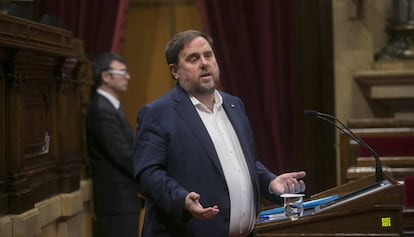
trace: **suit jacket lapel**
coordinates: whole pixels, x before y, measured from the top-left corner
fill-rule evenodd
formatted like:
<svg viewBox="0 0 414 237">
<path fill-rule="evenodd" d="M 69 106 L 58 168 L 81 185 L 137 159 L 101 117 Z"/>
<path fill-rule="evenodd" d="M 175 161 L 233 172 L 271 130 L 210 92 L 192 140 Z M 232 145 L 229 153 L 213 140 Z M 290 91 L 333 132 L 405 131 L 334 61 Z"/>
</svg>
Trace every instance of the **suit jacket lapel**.
<svg viewBox="0 0 414 237">
<path fill-rule="evenodd" d="M 254 195 L 256 207 L 256 210 L 259 210 L 260 199 L 259 194 L 260 192 L 258 180 L 256 178 L 256 161 L 255 154 L 251 153 L 255 151 L 250 149 L 251 145 L 248 140 L 250 134 L 246 134 L 245 128 L 250 125 L 240 120 L 246 115 L 240 103 L 234 104 L 224 95 L 222 93 L 223 99 L 223 106 L 232 125 L 239 139 L 240 145 L 242 149 L 247 166 L 249 168 L 250 176 L 252 180 L 253 187 L 255 190 Z"/>
<path fill-rule="evenodd" d="M 250 174 L 251 179 L 254 186 L 256 190 L 255 194 L 256 200 L 258 200 L 257 196 L 258 190 L 258 180 L 256 180 L 255 169 L 256 171 L 255 156 L 256 155 L 251 153 L 255 151 L 249 149 L 251 146 L 245 136 L 250 136 L 250 134 L 246 134 L 245 129 L 246 126 L 251 126 L 248 124 L 244 124 L 241 120 L 242 117 L 245 116 L 240 104 L 233 104 L 226 96 L 222 94 L 223 98 L 223 106 L 225 110 L 230 121 L 231 122 L 239 140 Z"/>
<path fill-rule="evenodd" d="M 127 138 L 128 136 L 128 141 L 131 141 L 131 145 L 133 141 L 133 133 L 130 126 L 128 121 L 123 111 L 120 111 L 114 107 L 112 103 L 105 97 L 98 93 L 97 94 L 98 98 L 103 101 L 103 104 L 112 110 L 117 112 L 119 121 L 120 121 L 122 128 L 123 133 Z"/>
<path fill-rule="evenodd" d="M 176 103 L 175 109 L 200 142 L 207 154 L 224 178 L 224 174 L 213 143 L 202 121 L 190 100 L 184 90 L 177 86 L 176 85 L 174 98 L 177 104 Z M 243 131 L 245 126 L 249 126 L 240 121 L 241 116 L 244 116 L 244 112 L 239 104 L 232 104 L 225 95 L 222 94 L 223 98 L 223 105 L 228 117 L 232 124 L 239 139 L 252 180 L 255 190 L 255 198 L 257 211 L 259 203 L 258 191 L 259 187 L 254 174 L 255 172 L 255 159 L 251 156 L 253 151 L 247 150 L 250 146 L 245 138 L 246 135 Z"/>
<path fill-rule="evenodd" d="M 122 108 L 123 107 L 120 107 L 117 112 L 118 112 L 121 124 L 123 127 L 123 131 L 125 131 L 126 135 L 132 138 L 133 140 L 133 133 L 131 129 L 131 127 Z M 115 107 L 114 109 L 116 109 Z"/>
<path fill-rule="evenodd" d="M 199 115 L 195 109 L 193 105 L 189 99 L 187 94 L 181 88 L 177 86 L 175 90 L 176 91 L 175 95 L 175 99 L 177 103 L 175 109 L 193 133 L 196 138 L 197 138 L 207 154 L 217 168 L 224 177 L 224 173 L 223 172 L 213 143 L 206 128 L 205 127 Z"/>
<path fill-rule="evenodd" d="M 223 96 L 223 106 L 230 121 L 237 135 L 246 160 L 247 164 L 251 170 L 253 169 L 254 171 L 254 164 L 250 161 L 252 161 L 251 152 L 253 152 L 249 150 L 245 150 L 250 146 L 245 138 L 247 136 L 249 136 L 249 134 L 245 134 L 244 129 L 245 131 L 245 126 L 250 126 L 243 123 L 240 119 L 244 116 L 244 112 L 241 110 L 243 109 L 238 107 L 241 105 L 231 103 L 227 98 L 226 100 L 226 96 Z"/>
</svg>

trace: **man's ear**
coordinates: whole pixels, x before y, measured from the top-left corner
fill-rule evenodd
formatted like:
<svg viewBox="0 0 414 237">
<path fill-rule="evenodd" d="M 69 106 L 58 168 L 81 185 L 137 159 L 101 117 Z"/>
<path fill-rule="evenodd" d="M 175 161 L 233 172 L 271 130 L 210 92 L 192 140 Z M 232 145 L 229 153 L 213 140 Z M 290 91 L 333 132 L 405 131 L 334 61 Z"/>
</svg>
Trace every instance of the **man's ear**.
<svg viewBox="0 0 414 237">
<path fill-rule="evenodd" d="M 101 72 L 101 77 L 103 82 L 108 82 L 109 79 L 110 81 L 110 74 L 108 72 L 104 71 Z"/>
<path fill-rule="evenodd" d="M 179 78 L 177 71 L 177 66 L 174 64 L 169 64 L 169 68 L 172 76 L 174 80 L 178 80 Z"/>
</svg>

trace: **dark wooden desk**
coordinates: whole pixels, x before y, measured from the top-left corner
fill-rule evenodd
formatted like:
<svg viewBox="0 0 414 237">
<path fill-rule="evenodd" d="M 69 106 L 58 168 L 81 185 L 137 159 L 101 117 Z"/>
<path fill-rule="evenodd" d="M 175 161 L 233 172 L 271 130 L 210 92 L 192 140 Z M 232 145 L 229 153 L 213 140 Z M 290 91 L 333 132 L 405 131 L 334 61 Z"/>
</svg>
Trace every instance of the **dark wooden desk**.
<svg viewBox="0 0 414 237">
<path fill-rule="evenodd" d="M 351 182 L 312 196 L 312 199 L 338 194 L 339 198 L 337 201 L 310 214 L 306 215 L 295 221 L 286 220 L 278 221 L 260 221 L 256 224 L 254 232 L 255 236 L 259 237 L 282 236 L 403 236 L 406 231 L 411 231 L 412 227 L 411 220 L 412 216 L 412 212 L 403 209 L 403 186 L 393 180 L 386 180 L 383 185 L 376 185 L 374 175 L 369 177 Z"/>
</svg>

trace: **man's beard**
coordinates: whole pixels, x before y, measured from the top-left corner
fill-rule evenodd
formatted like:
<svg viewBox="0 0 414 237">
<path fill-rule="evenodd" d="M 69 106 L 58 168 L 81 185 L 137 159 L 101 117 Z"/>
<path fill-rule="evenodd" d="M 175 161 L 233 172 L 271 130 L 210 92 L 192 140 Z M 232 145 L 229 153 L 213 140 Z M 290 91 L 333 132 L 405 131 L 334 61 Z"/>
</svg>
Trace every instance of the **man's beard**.
<svg viewBox="0 0 414 237">
<path fill-rule="evenodd" d="M 206 95 L 213 94 L 216 88 L 216 83 L 213 87 L 209 88 L 205 88 L 198 86 L 191 89 L 190 90 L 190 94 L 194 95 L 198 95 L 202 96 Z"/>
<path fill-rule="evenodd" d="M 180 83 L 181 87 L 182 87 L 190 94 L 194 96 L 202 96 L 214 94 L 215 89 L 217 88 L 218 81 L 216 78 L 214 81 L 214 85 L 206 88 L 199 84 L 194 85 L 194 84 Z"/>
</svg>

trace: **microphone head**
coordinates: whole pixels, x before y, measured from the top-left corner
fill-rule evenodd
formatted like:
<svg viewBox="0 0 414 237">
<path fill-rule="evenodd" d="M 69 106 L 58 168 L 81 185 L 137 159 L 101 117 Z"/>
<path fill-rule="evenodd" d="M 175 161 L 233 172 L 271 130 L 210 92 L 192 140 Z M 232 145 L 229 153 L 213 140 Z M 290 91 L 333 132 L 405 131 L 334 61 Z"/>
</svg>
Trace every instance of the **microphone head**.
<svg viewBox="0 0 414 237">
<path fill-rule="evenodd" d="M 317 116 L 319 112 L 318 112 L 315 110 L 304 110 L 304 115 L 308 117 L 315 117 Z"/>
</svg>

